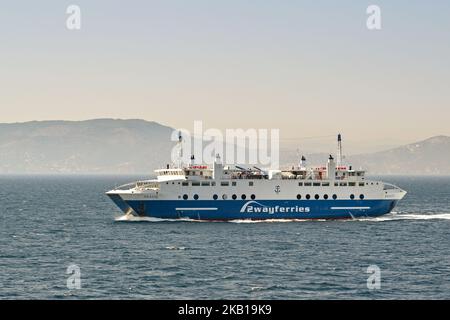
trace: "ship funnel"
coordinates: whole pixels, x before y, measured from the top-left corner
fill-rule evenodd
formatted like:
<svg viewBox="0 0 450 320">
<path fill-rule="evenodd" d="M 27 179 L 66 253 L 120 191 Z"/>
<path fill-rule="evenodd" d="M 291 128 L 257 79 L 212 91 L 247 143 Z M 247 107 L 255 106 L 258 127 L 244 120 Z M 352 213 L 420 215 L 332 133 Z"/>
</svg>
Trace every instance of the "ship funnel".
<svg viewBox="0 0 450 320">
<path fill-rule="evenodd" d="M 216 157 L 214 164 L 213 177 L 213 179 L 217 180 L 222 179 L 223 175 L 223 165 L 221 161 L 221 158 L 219 154 L 217 154 Z"/>
<path fill-rule="evenodd" d="M 302 156 L 300 160 L 300 168 L 305 168 L 306 166 L 306 160 L 305 156 Z"/>
<path fill-rule="evenodd" d="M 336 175 L 336 165 L 333 157 L 330 154 L 327 164 L 327 178 L 330 180 L 334 180 Z"/>
</svg>

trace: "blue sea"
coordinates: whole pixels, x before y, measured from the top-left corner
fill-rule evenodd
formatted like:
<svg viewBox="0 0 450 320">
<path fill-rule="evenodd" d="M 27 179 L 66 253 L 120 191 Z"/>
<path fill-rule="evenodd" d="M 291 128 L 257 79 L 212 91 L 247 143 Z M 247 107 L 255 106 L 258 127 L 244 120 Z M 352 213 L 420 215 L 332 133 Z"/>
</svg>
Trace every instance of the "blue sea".
<svg viewBox="0 0 450 320">
<path fill-rule="evenodd" d="M 113 187 L 142 177 L 130 176 L 0 176 L 1 225 L 0 242 L 0 299 L 411 299 L 450 299 L 450 177 L 382 177 L 385 181 L 396 184 L 409 192 L 392 214 L 379 218 L 342 221 L 248 222 L 244 221 L 222 222 L 162 221 L 147 219 L 126 220 L 104 193 Z M 79 290 L 68 285 L 68 266 L 78 267 L 80 277 Z M 368 286 L 368 266 L 379 269 L 379 286 Z"/>
</svg>

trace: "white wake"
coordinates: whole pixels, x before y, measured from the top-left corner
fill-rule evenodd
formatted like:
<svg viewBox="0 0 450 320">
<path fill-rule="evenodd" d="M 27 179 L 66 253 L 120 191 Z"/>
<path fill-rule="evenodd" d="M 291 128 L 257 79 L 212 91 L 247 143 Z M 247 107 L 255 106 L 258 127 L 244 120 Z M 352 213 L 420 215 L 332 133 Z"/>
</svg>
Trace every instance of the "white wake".
<svg viewBox="0 0 450 320">
<path fill-rule="evenodd" d="M 143 217 L 128 214 L 115 218 L 115 221 L 120 222 L 176 222 L 180 221 L 198 222 L 199 220 L 190 219 L 188 218 L 173 219 L 169 219 L 150 217 Z"/>
<path fill-rule="evenodd" d="M 359 218 L 352 220 L 347 221 L 371 221 L 382 222 L 386 221 L 407 220 L 450 220 L 450 213 L 423 214 L 417 213 L 395 213 L 389 214 L 384 216 L 372 218 L 368 217 L 369 218 Z"/>
<path fill-rule="evenodd" d="M 405 220 L 450 220 L 450 213 L 423 214 L 417 213 L 393 213 L 378 217 L 361 217 L 353 219 L 331 220 L 323 219 L 270 219 L 262 220 L 240 219 L 229 220 L 227 221 L 201 220 L 185 218 L 175 219 L 168 219 L 148 217 L 139 217 L 128 214 L 115 218 L 115 221 L 122 222 L 150 222 L 154 223 L 167 222 L 210 222 L 222 222 L 242 224 L 265 223 L 279 223 L 302 222 L 328 222 L 332 221 L 341 222 L 379 222 Z"/>
</svg>

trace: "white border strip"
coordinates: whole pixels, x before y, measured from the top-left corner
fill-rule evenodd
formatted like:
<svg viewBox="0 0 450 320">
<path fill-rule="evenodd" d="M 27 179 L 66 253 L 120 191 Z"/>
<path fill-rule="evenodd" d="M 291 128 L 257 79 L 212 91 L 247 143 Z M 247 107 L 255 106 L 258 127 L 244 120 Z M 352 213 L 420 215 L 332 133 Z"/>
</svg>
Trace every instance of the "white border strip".
<svg viewBox="0 0 450 320">
<path fill-rule="evenodd" d="M 351 209 L 358 210 L 367 210 L 372 208 L 370 207 L 331 207 L 331 210 L 353 210 Z"/>
<path fill-rule="evenodd" d="M 211 211 L 218 210 L 218 208 L 176 208 L 177 211 Z"/>
</svg>

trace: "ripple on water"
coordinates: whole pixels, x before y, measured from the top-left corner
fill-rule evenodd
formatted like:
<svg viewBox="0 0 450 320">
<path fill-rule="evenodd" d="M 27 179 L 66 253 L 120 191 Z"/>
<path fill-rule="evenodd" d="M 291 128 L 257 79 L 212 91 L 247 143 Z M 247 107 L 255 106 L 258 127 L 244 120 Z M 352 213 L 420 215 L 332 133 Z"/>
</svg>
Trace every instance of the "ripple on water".
<svg viewBox="0 0 450 320">
<path fill-rule="evenodd" d="M 306 299 L 317 298 L 334 299 L 367 298 L 425 298 L 450 299 L 450 247 L 448 243 L 450 212 L 450 178 L 423 178 L 419 179 L 389 178 L 384 179 L 408 190 L 408 196 L 400 202 L 396 213 L 377 218 L 333 221 L 285 220 L 254 221 L 244 220 L 215 223 L 187 220 L 181 221 L 123 216 L 113 219 L 118 210 L 103 192 L 117 183 L 118 177 L 103 177 L 85 179 L 77 177 L 60 178 L 38 177 L 33 179 L 3 178 L 0 184 L 0 196 L 11 214 L 2 216 L 2 226 L 6 232 L 0 232 L 0 284 L 0 299 L 22 298 L 65 299 L 137 298 L 141 299 L 200 298 Z M 67 267 L 72 264 L 80 266 L 82 290 L 73 291 L 66 289 Z M 376 264 L 382 272 L 382 288 L 375 292 L 367 290 L 367 268 Z M 135 178 L 123 177 L 124 183 Z M 439 197 L 432 194 L 439 192 Z"/>
</svg>

